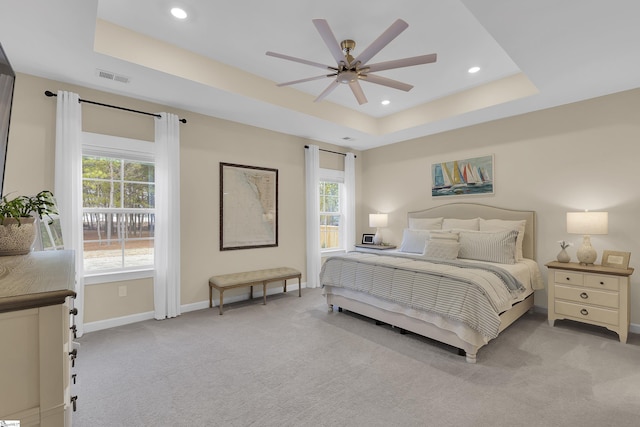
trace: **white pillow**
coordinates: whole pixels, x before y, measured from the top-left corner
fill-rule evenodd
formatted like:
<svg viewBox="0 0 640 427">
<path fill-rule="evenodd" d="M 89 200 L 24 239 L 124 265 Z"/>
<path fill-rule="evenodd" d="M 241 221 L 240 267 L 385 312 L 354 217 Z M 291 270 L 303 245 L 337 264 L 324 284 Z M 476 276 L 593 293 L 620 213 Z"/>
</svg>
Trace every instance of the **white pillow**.
<svg viewBox="0 0 640 427">
<path fill-rule="evenodd" d="M 429 230 L 418 230 L 404 229 L 403 234 L 402 242 L 399 251 L 402 252 L 417 253 L 422 254 L 424 251 L 426 242 L 429 237 Z"/>
<path fill-rule="evenodd" d="M 429 258 L 441 259 L 445 259 L 449 260 L 456 259 L 458 256 L 460 245 L 457 241 L 445 240 L 441 240 L 437 239 L 428 241 L 425 250 L 424 257 Z"/>
<path fill-rule="evenodd" d="M 490 231 L 513 230 L 518 231 L 518 236 L 516 242 L 516 259 L 520 260 L 524 259 L 523 254 L 523 242 L 526 224 L 526 220 L 509 220 L 493 219 L 487 220 L 480 217 L 479 223 L 480 231 Z"/>
<path fill-rule="evenodd" d="M 438 218 L 408 218 L 409 229 L 430 230 L 439 230 L 442 228 L 443 216 Z"/>
<path fill-rule="evenodd" d="M 449 240 L 457 242 L 459 238 L 459 233 L 457 232 L 445 230 L 431 230 L 429 233 L 429 239 L 432 240 Z"/>
<path fill-rule="evenodd" d="M 469 219 L 465 220 L 461 219 L 457 219 L 445 218 L 442 224 L 442 230 L 455 229 L 475 230 L 478 231 L 479 229 L 479 218 Z"/>
<path fill-rule="evenodd" d="M 515 257 L 516 240 L 519 233 L 515 230 L 508 230 L 495 232 L 469 231 L 461 230 L 459 240 L 460 246 L 458 258 L 471 259 L 506 264 L 514 264 L 516 260 Z"/>
</svg>

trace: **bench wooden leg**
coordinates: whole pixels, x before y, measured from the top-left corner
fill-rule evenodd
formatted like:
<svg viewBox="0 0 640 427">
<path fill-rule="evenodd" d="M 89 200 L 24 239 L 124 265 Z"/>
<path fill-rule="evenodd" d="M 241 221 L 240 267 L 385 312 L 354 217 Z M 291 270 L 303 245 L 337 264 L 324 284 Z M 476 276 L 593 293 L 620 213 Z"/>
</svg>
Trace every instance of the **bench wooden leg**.
<svg viewBox="0 0 640 427">
<path fill-rule="evenodd" d="M 302 275 L 298 276 L 299 288 L 299 297 L 301 297 L 301 276 Z"/>
<path fill-rule="evenodd" d="M 220 290 L 220 298 L 219 311 L 219 315 L 222 315 L 223 313 L 223 292 L 224 291 Z"/>
<path fill-rule="evenodd" d="M 209 301 L 210 303 L 209 307 L 211 308 L 213 307 L 212 302 L 212 287 L 213 286 L 209 285 Z"/>
<path fill-rule="evenodd" d="M 248 299 L 252 300 L 253 298 L 253 285 L 251 285 L 250 288 L 250 298 Z"/>
<path fill-rule="evenodd" d="M 284 288 L 283 292 L 286 293 L 287 291 L 287 279 L 284 279 Z"/>
<path fill-rule="evenodd" d="M 266 305 L 267 291 L 267 283 L 265 280 L 263 283 L 263 305 Z"/>
</svg>

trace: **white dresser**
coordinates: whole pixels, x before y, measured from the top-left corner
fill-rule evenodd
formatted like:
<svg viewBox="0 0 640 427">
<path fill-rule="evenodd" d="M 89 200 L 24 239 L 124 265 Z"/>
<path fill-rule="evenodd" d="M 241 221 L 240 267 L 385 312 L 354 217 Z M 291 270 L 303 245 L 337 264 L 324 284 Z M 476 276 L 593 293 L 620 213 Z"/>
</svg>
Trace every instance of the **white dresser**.
<svg viewBox="0 0 640 427">
<path fill-rule="evenodd" d="M 617 269 L 598 265 L 588 266 L 572 263 L 551 262 L 546 265 L 548 269 L 548 322 L 552 327 L 556 319 L 568 319 L 585 323 L 601 326 L 618 333 L 620 342 L 626 343 L 628 334 L 630 319 L 630 308 L 629 295 L 630 277 L 635 269 Z"/>
<path fill-rule="evenodd" d="M 0 257 L 0 378 L 0 420 L 19 420 L 21 426 L 63 427 L 71 425 L 71 413 L 76 400 L 71 391 L 71 367 L 76 355 L 72 347 L 73 319 L 72 299 L 75 295 L 74 255 L 72 251 L 48 251 L 19 256 Z"/>
</svg>

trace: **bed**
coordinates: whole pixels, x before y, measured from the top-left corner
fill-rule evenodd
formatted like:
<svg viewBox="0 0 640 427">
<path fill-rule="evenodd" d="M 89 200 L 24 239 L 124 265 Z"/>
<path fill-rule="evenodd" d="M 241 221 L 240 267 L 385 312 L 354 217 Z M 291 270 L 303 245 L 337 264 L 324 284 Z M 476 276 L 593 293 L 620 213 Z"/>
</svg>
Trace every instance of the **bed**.
<svg viewBox="0 0 640 427">
<path fill-rule="evenodd" d="M 397 250 L 354 252 L 328 258 L 322 266 L 320 281 L 330 311 L 344 309 L 411 332 L 454 346 L 466 355 L 466 362 L 476 363 L 477 351 L 534 306 L 534 290 L 545 288 L 535 256 L 535 211 L 512 210 L 472 203 L 453 203 L 409 213 L 401 244 Z"/>
</svg>

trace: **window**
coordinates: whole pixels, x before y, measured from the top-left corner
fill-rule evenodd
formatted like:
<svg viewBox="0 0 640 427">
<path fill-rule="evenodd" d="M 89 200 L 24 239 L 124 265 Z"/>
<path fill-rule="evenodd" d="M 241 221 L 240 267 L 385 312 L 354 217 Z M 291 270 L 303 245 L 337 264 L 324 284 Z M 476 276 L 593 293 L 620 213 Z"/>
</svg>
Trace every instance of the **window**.
<svg viewBox="0 0 640 427">
<path fill-rule="evenodd" d="M 337 250 L 341 250 L 345 248 L 344 237 L 344 225 L 345 217 L 344 213 L 345 205 L 344 196 L 343 171 L 327 170 L 321 170 L 320 176 L 319 191 L 320 199 L 319 203 L 320 211 L 320 239 L 321 251 Z"/>
<path fill-rule="evenodd" d="M 83 155 L 83 232 L 84 246 L 83 255 L 85 272 L 89 274 L 97 272 L 123 271 L 144 268 L 153 268 L 154 260 L 154 221 L 155 169 L 153 163 L 127 159 L 122 157 L 110 157 Z"/>
<path fill-rule="evenodd" d="M 154 261 L 155 193 L 156 168 L 154 162 L 154 144 L 151 142 L 98 134 L 83 132 L 82 183 L 83 237 L 83 264 L 85 276 L 85 284 L 99 283 L 147 277 L 153 277 Z"/>
</svg>

